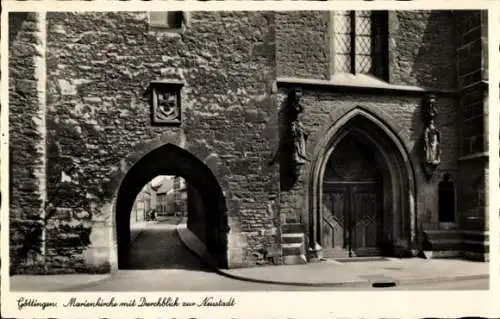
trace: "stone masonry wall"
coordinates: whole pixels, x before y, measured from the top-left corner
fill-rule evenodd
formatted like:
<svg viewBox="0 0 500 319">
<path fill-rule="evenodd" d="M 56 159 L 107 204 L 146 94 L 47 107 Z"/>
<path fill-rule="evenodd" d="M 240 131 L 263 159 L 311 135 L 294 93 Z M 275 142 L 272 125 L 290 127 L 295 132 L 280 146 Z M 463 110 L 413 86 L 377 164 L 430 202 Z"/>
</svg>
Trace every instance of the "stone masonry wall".
<svg viewBox="0 0 500 319">
<path fill-rule="evenodd" d="M 389 11 L 388 19 L 389 31 L 389 81 L 395 84 L 418 85 L 446 89 L 454 89 L 456 80 L 455 63 L 454 20 L 450 11 Z M 298 11 L 276 13 L 276 52 L 278 76 L 283 77 L 294 77 L 314 79 L 330 79 L 330 47 L 329 43 L 330 13 L 326 11 Z"/>
<path fill-rule="evenodd" d="M 488 67 L 487 62 L 488 58 L 487 25 L 486 13 L 479 11 L 461 11 L 457 16 L 457 39 L 458 45 L 457 49 L 458 61 L 457 67 L 458 73 L 458 86 L 460 90 L 461 131 L 462 135 L 461 146 L 461 155 L 467 156 L 460 161 L 460 184 L 457 191 L 461 204 L 458 208 L 462 227 L 469 230 L 480 230 L 487 229 L 487 219 L 485 215 L 487 211 L 486 190 L 488 171 L 488 157 L 482 153 L 488 151 L 488 133 L 487 126 L 488 118 L 482 114 L 487 114 L 487 101 L 488 97 L 486 84 L 481 81 L 488 81 Z M 474 245 L 465 249 L 481 254 L 485 248 Z M 477 134 L 484 130 L 483 137 L 471 137 L 471 129 Z M 476 120 L 465 122 L 465 120 L 476 116 Z"/>
<path fill-rule="evenodd" d="M 329 48 L 327 44 L 328 40 L 329 15 L 329 11 L 295 11 L 291 12 L 276 12 L 276 52 L 277 74 L 280 77 L 293 77 L 317 79 L 328 79 L 330 75 Z"/>
<path fill-rule="evenodd" d="M 40 78 L 38 71 L 42 54 L 40 46 L 43 40 L 40 35 L 41 31 L 41 15 L 36 13 L 9 13 L 9 80 L 10 164 L 10 245 L 11 271 L 19 273 L 30 271 L 43 271 L 43 235 L 44 231 L 43 212 L 45 192 L 43 188 L 44 173 L 43 148 L 45 142 L 43 133 L 40 129 L 40 125 L 44 122 L 44 118 L 40 111 L 41 103 L 38 85 Z"/>
<path fill-rule="evenodd" d="M 487 50 L 488 46 L 487 37 L 487 25 L 486 14 L 479 11 L 460 11 L 455 18 L 457 29 L 457 49 L 458 63 L 457 67 L 458 75 L 458 87 L 462 88 L 480 81 L 488 79 L 487 72 Z"/>
<path fill-rule="evenodd" d="M 454 89 L 456 85 L 456 67 L 455 21 L 452 11 L 389 11 L 389 82 L 396 84 L 414 85 L 442 89 Z"/>
<path fill-rule="evenodd" d="M 191 12 L 188 27 L 181 33 L 150 30 L 146 13 L 60 13 L 48 13 L 47 81 L 48 91 L 49 187 L 60 212 L 68 213 L 73 230 L 67 230 L 60 225 L 54 227 L 54 232 L 75 236 L 78 243 L 70 248 L 75 255 L 82 256 L 84 247 L 98 247 L 103 255 L 89 268 L 106 269 L 106 250 L 111 239 L 106 230 L 112 225 L 113 213 L 111 204 L 120 179 L 123 160 L 133 153 L 140 152 L 141 145 L 166 134 L 178 136 L 179 141 L 185 139 L 186 149 L 205 154 L 216 154 L 224 170 L 219 181 L 225 193 L 231 230 L 229 236 L 230 264 L 234 266 L 254 263 L 253 250 L 261 245 L 266 246 L 277 241 L 277 214 L 274 205 L 278 187 L 276 168 L 268 167 L 267 160 L 276 144 L 277 134 L 275 108 L 270 95 L 275 74 L 274 39 L 274 14 L 262 12 Z M 154 79 L 182 79 L 186 83 L 182 91 L 183 125 L 179 128 L 151 126 L 148 101 L 143 95 L 149 81 Z M 61 253 L 62 241 L 53 238 L 49 248 L 50 266 L 70 271 L 84 267 L 92 257 L 79 258 L 78 266 Z M 90 198 L 94 198 L 94 210 L 90 209 Z M 66 176 L 61 184 L 61 176 Z"/>
<path fill-rule="evenodd" d="M 44 137 L 40 132 L 40 97 L 35 74 L 37 51 L 37 15 L 29 14 L 10 20 L 9 48 L 11 147 L 11 253 L 17 254 L 28 230 L 40 222 L 44 198 L 48 196 L 51 206 L 46 233 L 46 269 L 31 268 L 35 272 L 108 272 L 114 261 L 109 246 L 113 241 L 114 208 L 117 191 L 127 169 L 158 141 L 172 140 L 207 163 L 220 183 L 226 199 L 229 220 L 228 251 L 230 267 L 259 264 L 262 249 L 280 242 L 280 223 L 302 222 L 308 217 L 305 209 L 306 167 L 292 189 L 279 191 L 279 167 L 268 163 L 278 146 L 278 113 L 285 96 L 285 91 L 273 92 L 276 76 L 328 80 L 330 76 L 329 12 L 221 12 L 190 12 L 188 26 L 181 32 L 151 29 L 145 12 L 47 13 L 47 44 L 46 48 L 47 80 L 47 194 L 41 185 Z M 450 89 L 456 88 L 461 69 L 456 69 L 457 42 L 454 17 L 451 12 L 435 11 L 389 11 L 389 81 L 394 84 Z M 352 108 L 358 105 L 381 109 L 387 120 L 404 128 L 399 137 L 413 155 L 417 154 L 423 127 L 420 110 L 423 95 L 342 93 L 306 89 L 302 101 L 306 111 L 300 116 L 310 135 L 307 148 L 309 156 L 318 138 L 316 133 L 329 120 L 327 115 L 339 108 Z M 437 95 L 438 123 L 442 136 L 442 163 L 432 181 L 425 180 L 420 167 L 416 168 L 418 214 L 429 228 L 437 225 L 437 185 L 443 172 L 458 173 L 457 99 Z M 183 80 L 182 98 L 183 122 L 179 128 L 151 125 L 149 99 L 144 94 L 149 82 L 157 79 Z M 457 183 L 473 184 L 463 176 L 477 180 L 484 171 L 484 165 L 461 164 Z M 471 191 L 458 187 L 460 196 L 473 196 Z M 456 206 L 462 211 L 467 210 L 460 200 Z"/>
</svg>

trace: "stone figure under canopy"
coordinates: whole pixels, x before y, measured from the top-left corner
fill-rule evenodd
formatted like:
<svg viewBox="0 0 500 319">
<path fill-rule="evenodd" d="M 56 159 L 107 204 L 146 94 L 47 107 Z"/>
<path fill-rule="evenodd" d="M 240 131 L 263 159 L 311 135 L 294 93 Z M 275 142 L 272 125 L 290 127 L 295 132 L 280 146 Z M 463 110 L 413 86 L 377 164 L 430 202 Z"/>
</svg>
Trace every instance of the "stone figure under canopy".
<svg viewBox="0 0 500 319">
<path fill-rule="evenodd" d="M 292 165 L 300 166 L 308 162 L 306 155 L 306 142 L 308 135 L 304 126 L 298 116 L 303 110 L 303 108 L 299 102 L 302 95 L 300 91 L 296 89 L 293 89 L 289 92 L 284 119 L 285 123 L 285 129 L 281 138 L 279 146 L 273 157 L 269 163 L 269 165 L 273 165 L 280 156 L 284 156 Z"/>
<path fill-rule="evenodd" d="M 296 165 L 301 165 L 306 164 L 308 160 L 306 156 L 306 142 L 308 135 L 303 124 L 302 123 L 299 118 L 299 114 L 303 112 L 303 108 L 300 103 L 300 99 L 302 95 L 301 91 L 295 89 L 290 92 L 290 99 L 292 108 L 291 112 L 292 114 L 290 127 L 294 145 L 293 159 Z"/>
<path fill-rule="evenodd" d="M 435 97 L 432 93 L 426 97 L 425 102 L 425 119 L 426 127 L 424 131 L 424 140 L 425 162 L 429 167 L 434 167 L 440 164 L 441 157 L 441 151 L 440 147 L 441 141 L 441 135 L 439 129 L 435 123 L 435 119 L 438 113 L 435 104 Z"/>
<path fill-rule="evenodd" d="M 424 134 L 426 161 L 426 163 L 433 165 L 438 165 L 440 162 L 440 133 L 439 129 L 435 126 L 433 118 L 431 119 L 427 128 L 425 129 Z"/>
</svg>

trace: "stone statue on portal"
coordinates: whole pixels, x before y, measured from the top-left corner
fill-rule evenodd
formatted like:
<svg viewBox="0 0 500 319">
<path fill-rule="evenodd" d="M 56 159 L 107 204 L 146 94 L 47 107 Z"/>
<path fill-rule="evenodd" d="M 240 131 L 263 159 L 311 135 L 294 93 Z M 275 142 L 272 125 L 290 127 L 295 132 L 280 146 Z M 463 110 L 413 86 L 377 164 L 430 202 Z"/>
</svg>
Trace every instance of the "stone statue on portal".
<svg viewBox="0 0 500 319">
<path fill-rule="evenodd" d="M 306 143 L 308 136 L 308 134 L 303 124 L 299 118 L 299 114 L 303 112 L 303 108 L 300 103 L 301 91 L 297 89 L 293 89 L 288 93 L 288 98 L 280 116 L 281 126 L 280 137 L 281 135 L 280 144 L 272 159 L 269 161 L 269 165 L 273 165 L 278 159 L 285 160 L 283 163 L 290 164 L 290 167 L 294 169 L 309 162 L 306 156 Z M 295 170 L 292 174 L 296 174 Z"/>
<path fill-rule="evenodd" d="M 306 156 L 306 142 L 308 135 L 303 124 L 299 118 L 299 114 L 303 112 L 303 108 L 300 103 L 300 99 L 303 93 L 299 90 L 293 89 L 290 94 L 291 113 L 292 113 L 290 126 L 291 134 L 293 141 L 294 145 L 293 158 L 295 164 L 300 165 L 306 164 L 308 160 Z"/>
<path fill-rule="evenodd" d="M 426 164 L 437 165 L 440 163 L 440 133 L 439 129 L 435 126 L 433 117 L 431 118 L 427 127 L 424 132 L 424 141 L 425 143 L 424 148 L 426 156 Z"/>
<path fill-rule="evenodd" d="M 303 125 L 300 120 L 297 119 L 296 121 L 292 122 L 291 127 L 292 134 L 294 139 L 294 160 L 296 164 L 301 165 L 305 164 L 307 161 L 306 154 L 306 150 L 305 143 L 306 145 L 307 134 Z"/>
</svg>

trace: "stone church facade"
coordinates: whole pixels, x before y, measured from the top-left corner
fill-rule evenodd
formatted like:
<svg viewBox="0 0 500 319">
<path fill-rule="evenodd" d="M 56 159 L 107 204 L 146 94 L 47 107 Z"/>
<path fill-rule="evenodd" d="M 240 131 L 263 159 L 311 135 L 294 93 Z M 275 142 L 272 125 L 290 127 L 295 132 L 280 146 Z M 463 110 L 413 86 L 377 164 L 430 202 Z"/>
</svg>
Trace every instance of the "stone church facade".
<svg viewBox="0 0 500 319">
<path fill-rule="evenodd" d="M 488 178 L 488 133 L 487 12 L 476 11 L 300 11 L 292 12 L 87 12 L 9 13 L 10 251 L 11 273 L 107 272 L 126 267 L 130 232 L 130 215 L 135 195 L 157 175 L 176 175 L 186 180 L 188 199 L 187 227 L 201 240 L 220 267 L 242 267 L 269 264 L 314 262 L 322 257 L 343 258 L 374 256 L 406 257 L 432 252 L 432 256 L 488 260 L 487 188 Z"/>
</svg>

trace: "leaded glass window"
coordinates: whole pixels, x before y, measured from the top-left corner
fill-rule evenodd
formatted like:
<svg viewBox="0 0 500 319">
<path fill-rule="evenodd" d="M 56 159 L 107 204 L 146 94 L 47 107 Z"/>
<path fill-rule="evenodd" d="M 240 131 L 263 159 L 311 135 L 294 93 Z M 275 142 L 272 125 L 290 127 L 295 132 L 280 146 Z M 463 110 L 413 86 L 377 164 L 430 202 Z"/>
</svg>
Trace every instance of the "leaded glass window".
<svg viewBox="0 0 500 319">
<path fill-rule="evenodd" d="M 351 72 L 351 45 L 352 41 L 351 37 L 352 31 L 351 24 L 351 15 L 349 11 L 337 11 L 333 15 L 334 19 L 333 23 L 334 27 L 334 68 L 335 72 L 347 73 Z"/>
<path fill-rule="evenodd" d="M 371 74 L 379 76 L 384 76 L 387 65 L 385 58 L 385 53 L 387 46 L 385 42 L 387 30 L 386 26 L 387 20 L 384 11 L 336 11 L 332 13 L 333 41 L 333 73 L 352 73 Z"/>
<path fill-rule="evenodd" d="M 355 11 L 356 20 L 355 21 L 355 42 L 356 48 L 355 53 L 355 65 L 356 73 L 373 73 L 372 39 L 371 24 L 371 11 Z"/>
</svg>

